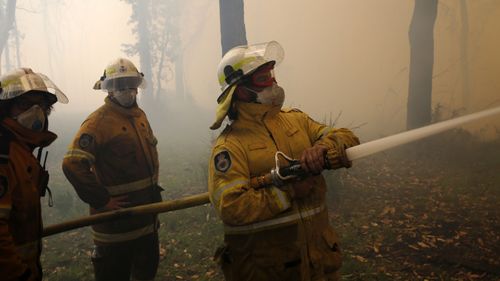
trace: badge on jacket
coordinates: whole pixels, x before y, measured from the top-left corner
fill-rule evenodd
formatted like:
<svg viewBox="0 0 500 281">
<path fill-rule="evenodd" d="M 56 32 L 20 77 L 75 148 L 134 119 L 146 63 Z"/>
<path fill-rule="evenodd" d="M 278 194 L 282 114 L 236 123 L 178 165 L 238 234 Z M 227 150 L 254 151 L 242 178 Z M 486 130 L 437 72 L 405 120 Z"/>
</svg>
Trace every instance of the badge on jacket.
<svg viewBox="0 0 500 281">
<path fill-rule="evenodd" d="M 216 170 L 223 173 L 227 171 L 231 166 L 231 159 L 228 151 L 220 151 L 214 158 L 214 162 Z"/>
<path fill-rule="evenodd" d="M 85 133 L 81 135 L 79 139 L 79 145 L 81 148 L 85 148 L 89 146 L 93 141 L 93 137 L 90 135 Z"/>
<path fill-rule="evenodd" d="M 8 181 L 6 177 L 4 176 L 0 176 L 0 198 L 1 198 L 7 193 L 8 189 Z"/>
</svg>

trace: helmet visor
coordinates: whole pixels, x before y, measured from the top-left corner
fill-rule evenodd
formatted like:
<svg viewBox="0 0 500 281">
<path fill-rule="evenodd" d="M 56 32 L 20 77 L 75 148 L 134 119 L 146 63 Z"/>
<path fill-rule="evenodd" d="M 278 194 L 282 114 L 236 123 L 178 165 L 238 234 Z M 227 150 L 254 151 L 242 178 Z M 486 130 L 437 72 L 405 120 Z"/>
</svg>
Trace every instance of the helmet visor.
<svg viewBox="0 0 500 281">
<path fill-rule="evenodd" d="M 105 80 L 101 82 L 101 90 L 111 92 L 130 89 L 135 89 L 139 88 L 143 89 L 147 86 L 142 76 L 127 76 L 125 77 L 119 77 L 111 79 L 105 79 Z"/>
<path fill-rule="evenodd" d="M 245 57 L 260 57 L 266 62 L 275 61 L 277 65 L 282 62 L 284 58 L 284 50 L 278 42 L 274 41 L 269 42 L 251 45 L 248 46 L 245 53 Z"/>
<path fill-rule="evenodd" d="M 272 86 L 276 81 L 273 68 L 274 68 L 274 64 L 266 64 L 258 69 L 253 73 L 252 73 L 247 81 L 252 86 L 260 87 L 260 88 Z"/>
<path fill-rule="evenodd" d="M 37 91 L 46 92 L 51 94 L 55 96 L 58 101 L 62 103 L 68 103 L 68 99 L 62 91 L 46 76 L 44 74 L 32 72 L 21 76 L 17 76 L 7 77 L 4 79 L 2 81 L 1 87 L 2 91 L 0 95 L 0 100 L 6 100 L 10 99 L 15 98 L 26 93 L 30 91 Z"/>
</svg>

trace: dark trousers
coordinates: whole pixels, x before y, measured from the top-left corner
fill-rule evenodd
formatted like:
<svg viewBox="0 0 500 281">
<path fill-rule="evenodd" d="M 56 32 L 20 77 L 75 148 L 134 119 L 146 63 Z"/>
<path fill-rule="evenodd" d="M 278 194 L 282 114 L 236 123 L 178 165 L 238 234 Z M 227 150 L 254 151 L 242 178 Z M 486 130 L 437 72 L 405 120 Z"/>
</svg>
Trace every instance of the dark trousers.
<svg viewBox="0 0 500 281">
<path fill-rule="evenodd" d="M 95 281 L 129 281 L 131 277 L 138 280 L 153 280 L 157 271 L 159 260 L 159 254 L 158 235 L 156 232 L 130 241 L 116 243 L 108 245 L 96 245 L 92 254 L 92 262 L 94 267 Z"/>
</svg>

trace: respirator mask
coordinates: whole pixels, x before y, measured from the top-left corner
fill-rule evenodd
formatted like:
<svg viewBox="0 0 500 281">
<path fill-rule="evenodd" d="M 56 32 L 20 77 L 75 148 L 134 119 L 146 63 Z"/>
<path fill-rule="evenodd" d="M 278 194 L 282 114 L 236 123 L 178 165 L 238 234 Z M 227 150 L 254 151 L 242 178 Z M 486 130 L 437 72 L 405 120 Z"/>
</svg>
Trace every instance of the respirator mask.
<svg viewBox="0 0 500 281">
<path fill-rule="evenodd" d="M 118 103 L 124 107 L 130 107 L 136 102 L 137 90 L 138 89 L 128 89 L 124 90 L 120 90 L 113 92 L 113 97 Z"/>
<path fill-rule="evenodd" d="M 33 105 L 32 107 L 13 118 L 15 120 L 24 127 L 28 129 L 36 132 L 40 132 L 44 130 L 47 121 L 47 117 L 43 109 L 38 105 Z"/>
<path fill-rule="evenodd" d="M 256 102 L 263 104 L 278 106 L 282 106 L 284 102 L 285 96 L 284 89 L 276 84 L 274 83 L 272 86 L 264 88 L 262 91 L 258 92 L 250 88 L 246 87 L 246 89 L 256 94 Z"/>
</svg>

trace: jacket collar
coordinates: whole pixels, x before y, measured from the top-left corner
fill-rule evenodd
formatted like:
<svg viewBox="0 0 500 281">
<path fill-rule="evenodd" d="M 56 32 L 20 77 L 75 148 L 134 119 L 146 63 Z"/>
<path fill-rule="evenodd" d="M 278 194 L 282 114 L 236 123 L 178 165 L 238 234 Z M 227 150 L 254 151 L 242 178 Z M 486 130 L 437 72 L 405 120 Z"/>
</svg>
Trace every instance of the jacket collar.
<svg viewBox="0 0 500 281">
<path fill-rule="evenodd" d="M 238 119 L 234 122 L 236 126 L 239 123 L 263 123 L 264 119 L 273 118 L 280 112 L 281 106 L 252 103 L 241 102 L 237 101 L 236 104 L 236 109 L 238 113 Z"/>
<path fill-rule="evenodd" d="M 19 124 L 18 122 L 11 118 L 6 117 L 1 122 L 1 126 L 6 130 L 13 135 L 14 138 L 26 146 L 31 150 L 37 147 L 45 147 L 51 144 L 57 137 L 57 135 L 49 131 L 37 132 L 28 129 Z"/>
</svg>

